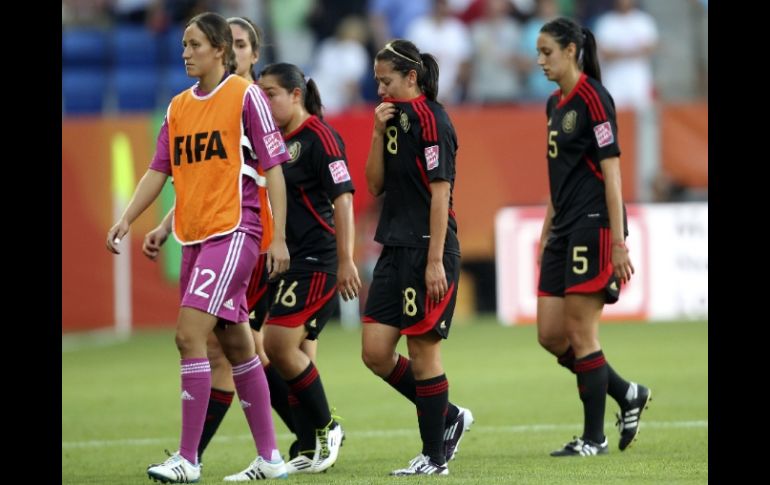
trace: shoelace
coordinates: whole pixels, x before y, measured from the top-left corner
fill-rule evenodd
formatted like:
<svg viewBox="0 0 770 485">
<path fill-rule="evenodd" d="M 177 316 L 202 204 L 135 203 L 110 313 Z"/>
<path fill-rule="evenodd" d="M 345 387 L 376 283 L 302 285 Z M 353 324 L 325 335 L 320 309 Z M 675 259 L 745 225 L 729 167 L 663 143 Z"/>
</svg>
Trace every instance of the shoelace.
<svg viewBox="0 0 770 485">
<path fill-rule="evenodd" d="M 316 436 L 320 444 L 320 452 L 319 454 L 320 458 L 325 459 L 331 454 L 328 447 L 328 437 L 329 425 L 327 427 L 316 429 Z"/>
<path fill-rule="evenodd" d="M 337 408 L 335 407 L 331 407 L 330 412 L 331 417 L 334 422 L 340 422 L 344 421 L 344 418 L 336 414 L 337 410 Z"/>
<path fill-rule="evenodd" d="M 176 459 L 176 453 L 171 453 L 168 449 L 164 449 L 165 454 L 169 457 L 163 462 L 164 466 L 165 464 L 169 464 Z"/>
</svg>

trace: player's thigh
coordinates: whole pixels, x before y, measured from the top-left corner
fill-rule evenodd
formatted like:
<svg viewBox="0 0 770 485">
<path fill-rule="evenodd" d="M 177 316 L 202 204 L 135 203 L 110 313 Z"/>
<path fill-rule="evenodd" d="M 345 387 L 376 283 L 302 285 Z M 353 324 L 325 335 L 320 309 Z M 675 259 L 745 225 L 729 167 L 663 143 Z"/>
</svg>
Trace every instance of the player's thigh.
<svg viewBox="0 0 770 485">
<path fill-rule="evenodd" d="M 370 323 L 378 323 L 394 327 L 399 330 L 402 310 L 402 289 L 399 283 L 399 271 L 397 257 L 398 248 L 386 245 L 376 263 L 366 302 L 363 318 L 364 328 Z"/>
<path fill-rule="evenodd" d="M 336 275 L 324 272 L 298 269 L 288 271 L 279 277 L 277 281 L 271 284 L 271 305 L 267 322 L 267 326 L 277 325 L 289 328 L 303 328 L 305 333 L 302 338 L 316 339 L 332 315 L 338 303 L 336 285 Z"/>
<path fill-rule="evenodd" d="M 613 303 L 617 301 L 620 289 L 611 264 L 612 243 L 611 234 L 609 228 L 599 227 L 578 229 L 570 233 L 568 238 L 567 261 L 564 274 L 565 284 L 565 294 L 584 294 L 601 293 L 606 303 Z"/>
<path fill-rule="evenodd" d="M 203 242 L 196 259 L 185 268 L 187 282 L 181 305 L 199 310 L 218 317 L 220 321 L 236 323 L 248 321 L 246 294 L 248 283 L 258 255 L 259 245 L 255 237 L 239 231 Z"/>
<path fill-rule="evenodd" d="M 447 285 L 447 291 L 443 299 L 437 303 L 428 297 L 425 279 L 425 271 L 427 263 L 427 249 L 415 248 L 400 248 L 399 270 L 400 291 L 402 295 L 400 325 L 402 334 L 410 336 L 423 334 L 434 331 L 442 338 L 447 338 L 450 330 L 458 291 L 460 268 L 460 255 L 445 253 L 443 257 L 443 263 Z"/>
</svg>

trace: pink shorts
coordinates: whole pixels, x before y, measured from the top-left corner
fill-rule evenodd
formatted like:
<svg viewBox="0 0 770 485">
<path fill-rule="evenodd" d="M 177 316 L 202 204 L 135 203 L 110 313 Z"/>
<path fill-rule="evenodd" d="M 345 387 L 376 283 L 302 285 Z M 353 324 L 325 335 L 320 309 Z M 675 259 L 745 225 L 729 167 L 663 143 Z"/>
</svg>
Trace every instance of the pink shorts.
<svg viewBox="0 0 770 485">
<path fill-rule="evenodd" d="M 211 239 L 195 245 L 183 246 L 180 276 L 181 306 L 194 308 L 234 323 L 248 322 L 248 313 L 246 292 L 250 277 L 259 256 L 260 246 L 258 238 L 240 231 L 236 231 L 228 235 Z"/>
</svg>

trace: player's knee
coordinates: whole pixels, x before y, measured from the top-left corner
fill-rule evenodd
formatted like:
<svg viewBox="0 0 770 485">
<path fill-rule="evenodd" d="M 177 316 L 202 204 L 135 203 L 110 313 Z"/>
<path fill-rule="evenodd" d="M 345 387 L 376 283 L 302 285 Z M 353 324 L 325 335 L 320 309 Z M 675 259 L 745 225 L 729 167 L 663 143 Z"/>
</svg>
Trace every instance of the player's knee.
<svg viewBox="0 0 770 485">
<path fill-rule="evenodd" d="M 280 339 L 268 339 L 264 341 L 264 351 L 266 356 L 270 362 L 280 369 L 285 367 L 291 360 L 291 348 L 288 348 L 285 342 L 280 341 Z"/>
<path fill-rule="evenodd" d="M 212 371 L 213 372 L 221 368 L 229 367 L 229 362 L 223 351 L 221 347 L 217 347 L 217 349 L 212 351 L 210 346 L 207 351 L 207 356 L 209 360 Z"/>
<path fill-rule="evenodd" d="M 191 354 L 195 349 L 195 343 L 193 338 L 189 335 L 183 332 L 177 331 L 175 337 L 175 343 L 179 351 L 182 356 Z"/>
<path fill-rule="evenodd" d="M 374 373 L 381 376 L 387 375 L 390 370 L 388 368 L 391 363 L 392 357 L 392 353 L 385 353 L 378 349 L 364 348 L 362 350 L 362 360 L 366 366 L 368 368 Z"/>
<path fill-rule="evenodd" d="M 548 333 L 538 333 L 538 343 L 546 350 L 554 355 L 558 355 L 564 351 L 569 345 L 569 341 L 562 335 L 556 335 Z"/>
</svg>

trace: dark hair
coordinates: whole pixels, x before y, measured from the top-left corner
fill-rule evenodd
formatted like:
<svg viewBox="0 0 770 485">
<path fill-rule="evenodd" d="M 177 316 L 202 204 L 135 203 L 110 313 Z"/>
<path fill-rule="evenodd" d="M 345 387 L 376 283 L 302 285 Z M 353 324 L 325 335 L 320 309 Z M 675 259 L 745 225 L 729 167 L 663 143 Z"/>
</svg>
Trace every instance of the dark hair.
<svg viewBox="0 0 770 485">
<path fill-rule="evenodd" d="M 224 48 L 223 64 L 227 72 L 235 73 L 237 65 L 233 48 L 233 40 L 231 31 L 228 23 L 226 19 L 220 15 L 212 12 L 204 12 L 193 17 L 186 25 L 186 28 L 194 24 L 202 31 L 214 48 Z"/>
<path fill-rule="evenodd" d="M 439 69 L 437 61 L 433 55 L 426 53 L 421 53 L 413 43 L 407 40 L 400 39 L 396 39 L 391 41 L 375 55 L 375 61 L 390 61 L 393 65 L 394 70 L 400 72 L 406 77 L 411 69 L 416 71 L 418 85 L 423 94 L 431 101 L 436 101 L 438 90 Z"/>
<path fill-rule="evenodd" d="M 228 24 L 236 24 L 243 28 L 248 34 L 249 41 L 253 52 L 259 54 L 262 43 L 263 33 L 251 20 L 245 17 L 231 17 L 227 19 Z M 255 80 L 257 79 L 254 69 L 253 63 L 250 67 L 251 78 Z"/>
<path fill-rule="evenodd" d="M 582 27 L 572 20 L 567 18 L 561 17 L 546 23 L 539 32 L 548 34 L 564 49 L 571 43 L 575 43 L 578 67 L 587 75 L 601 82 L 601 69 L 598 61 L 596 40 L 590 29 Z"/>
<path fill-rule="evenodd" d="M 287 63 L 273 63 L 264 67 L 260 73 L 260 77 L 266 76 L 270 75 L 276 77 L 279 85 L 283 88 L 290 92 L 297 88 L 300 89 L 305 109 L 311 114 L 323 118 L 322 105 L 319 91 L 315 83 L 312 79 L 305 80 L 305 75 L 296 65 Z"/>
</svg>

